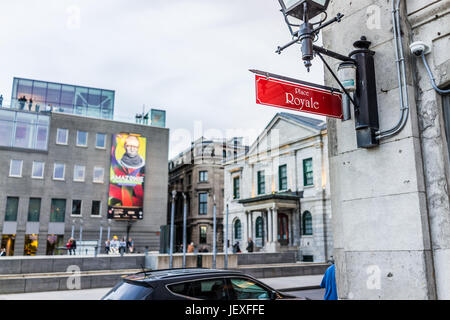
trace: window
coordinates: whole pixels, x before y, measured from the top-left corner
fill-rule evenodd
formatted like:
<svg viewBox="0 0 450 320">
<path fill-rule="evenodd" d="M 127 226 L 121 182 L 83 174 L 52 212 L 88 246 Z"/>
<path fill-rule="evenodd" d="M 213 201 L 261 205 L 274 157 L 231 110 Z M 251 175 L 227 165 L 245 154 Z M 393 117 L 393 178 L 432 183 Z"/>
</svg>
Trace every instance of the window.
<svg viewBox="0 0 450 320">
<path fill-rule="evenodd" d="M 311 235 L 313 234 L 312 221 L 312 216 L 310 212 L 309 211 L 305 211 L 303 214 L 302 220 L 303 234 L 304 235 Z"/>
<path fill-rule="evenodd" d="M 283 166 L 279 166 L 279 190 L 287 190 L 287 165 L 281 165 Z"/>
<path fill-rule="evenodd" d="M 309 186 L 313 185 L 314 181 L 313 180 L 313 173 L 312 158 L 308 158 L 310 159 L 304 159 L 303 162 L 304 183 L 304 186 Z"/>
<path fill-rule="evenodd" d="M 202 244 L 206 244 L 207 242 L 207 226 L 200 226 L 200 236 L 199 243 Z"/>
<path fill-rule="evenodd" d="M 208 194 L 206 193 L 199 193 L 199 215 L 206 215 L 207 213 L 207 200 Z"/>
<path fill-rule="evenodd" d="M 233 179 L 233 198 L 235 199 L 239 199 L 240 197 L 240 179 L 241 178 L 237 177 Z"/>
<path fill-rule="evenodd" d="M 102 167 L 94 167 L 93 180 L 94 183 L 103 183 L 104 181 L 104 168 Z"/>
<path fill-rule="evenodd" d="M 96 136 L 96 148 L 105 149 L 106 147 L 106 134 L 101 133 L 97 133 Z"/>
<path fill-rule="evenodd" d="M 17 197 L 7 197 L 5 216 L 4 222 L 5 221 L 17 221 L 17 217 L 18 209 L 19 198 Z"/>
<path fill-rule="evenodd" d="M 52 199 L 51 202 L 50 218 L 50 222 L 64 222 L 65 218 L 66 200 L 64 199 Z"/>
<path fill-rule="evenodd" d="M 48 116 L 32 113 L 19 112 L 11 110 L 3 109 L 0 112 L 0 145 L 2 146 L 32 149 L 43 150 L 47 150 L 49 126 L 50 118 Z"/>
<path fill-rule="evenodd" d="M 88 137 L 88 133 L 84 131 L 77 131 L 77 139 L 76 146 L 83 147 L 87 147 L 88 141 L 87 143 Z"/>
<path fill-rule="evenodd" d="M 207 182 L 208 180 L 208 172 L 206 171 L 200 171 L 199 174 L 199 181 L 202 182 Z"/>
<path fill-rule="evenodd" d="M 81 214 L 81 209 L 82 201 L 80 200 L 72 200 L 72 215 L 80 216 Z"/>
<path fill-rule="evenodd" d="M 28 221 L 31 222 L 39 222 L 40 216 L 41 198 L 30 198 L 29 204 L 28 215 Z"/>
<path fill-rule="evenodd" d="M 262 238 L 263 236 L 263 220 L 261 216 L 259 217 L 257 217 L 255 224 L 255 234 L 256 238 Z"/>
<path fill-rule="evenodd" d="M 45 163 L 40 161 L 33 161 L 32 172 L 32 178 L 39 179 L 43 179 L 44 175 L 44 171 Z"/>
<path fill-rule="evenodd" d="M 264 171 L 258 171 L 257 174 L 257 183 L 258 193 L 259 195 L 264 194 L 265 194 L 265 176 Z"/>
<path fill-rule="evenodd" d="M 91 214 L 92 216 L 96 216 L 100 217 L 101 207 L 101 201 L 94 200 L 93 202 L 92 200 L 92 207 Z"/>
<path fill-rule="evenodd" d="M 241 223 L 239 219 L 235 221 L 234 226 L 234 239 L 239 240 L 240 240 L 242 236 Z"/>
<path fill-rule="evenodd" d="M 312 255 L 303 255 L 302 257 L 302 261 L 305 262 L 314 262 L 314 256 Z"/>
<path fill-rule="evenodd" d="M 111 291 L 110 290 L 104 298 L 106 300 L 146 300 L 153 291 L 153 288 L 147 286 L 143 284 L 137 283 L 119 282 L 118 286 L 117 284 Z"/>
<path fill-rule="evenodd" d="M 227 296 L 224 279 L 212 279 L 196 281 L 187 282 L 170 285 L 167 287 L 170 291 L 176 294 L 185 296 L 197 299 L 210 300 L 226 300 Z"/>
<path fill-rule="evenodd" d="M 56 140 L 56 144 L 67 145 L 68 143 L 68 129 L 65 129 L 57 128 Z"/>
<path fill-rule="evenodd" d="M 232 289 L 230 293 L 231 294 L 230 299 L 233 300 L 245 300 L 249 299 L 266 300 L 270 299 L 270 292 L 250 279 L 242 278 L 231 278 L 230 281 L 232 285 Z"/>
<path fill-rule="evenodd" d="M 9 176 L 12 177 L 22 177 L 22 172 L 23 160 L 11 160 L 10 163 L 10 167 Z"/>
<path fill-rule="evenodd" d="M 54 164 L 54 168 L 53 179 L 56 180 L 64 180 L 65 174 L 65 164 L 61 163 L 56 163 Z"/>
<path fill-rule="evenodd" d="M 74 175 L 73 180 L 79 182 L 84 182 L 85 180 L 85 166 L 79 165 L 74 165 Z"/>
</svg>

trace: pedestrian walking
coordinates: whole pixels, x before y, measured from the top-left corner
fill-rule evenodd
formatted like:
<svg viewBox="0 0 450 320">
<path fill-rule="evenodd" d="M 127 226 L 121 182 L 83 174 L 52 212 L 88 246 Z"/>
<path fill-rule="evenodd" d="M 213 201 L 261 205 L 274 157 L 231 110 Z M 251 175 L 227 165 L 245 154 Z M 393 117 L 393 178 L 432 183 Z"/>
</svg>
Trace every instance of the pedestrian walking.
<svg viewBox="0 0 450 320">
<path fill-rule="evenodd" d="M 328 267 L 321 282 L 320 287 L 325 288 L 324 300 L 338 300 L 336 284 L 335 275 L 335 264 L 333 264 L 329 267 Z"/>
<path fill-rule="evenodd" d="M 118 237 L 115 235 L 114 235 L 112 240 L 110 244 L 110 249 L 112 254 L 117 254 L 118 252 L 119 244 Z"/>
<path fill-rule="evenodd" d="M 72 255 L 72 238 L 69 238 L 66 244 L 66 248 L 69 255 Z"/>
<path fill-rule="evenodd" d="M 129 236 L 127 243 L 127 248 L 129 253 L 133 253 L 134 251 L 134 240 L 130 237 Z"/>
<path fill-rule="evenodd" d="M 246 249 L 249 253 L 253 252 L 254 248 L 254 243 L 252 239 L 252 238 L 249 237 L 248 240 L 248 244 Z"/>
<path fill-rule="evenodd" d="M 4 248 L 2 248 L 0 252 L 0 256 L 6 256 L 6 249 Z"/>
<path fill-rule="evenodd" d="M 75 239 L 74 238 L 70 238 L 72 239 L 72 245 L 71 247 L 73 255 L 76 255 L 77 244 Z"/>
<path fill-rule="evenodd" d="M 108 238 L 105 242 L 105 254 L 109 254 L 110 250 L 110 241 Z"/>
<path fill-rule="evenodd" d="M 33 102 L 31 98 L 30 98 L 28 106 L 28 110 L 31 111 L 32 111 L 32 106 Z"/>
<path fill-rule="evenodd" d="M 233 253 L 241 253 L 241 250 L 239 245 L 239 241 L 237 241 L 233 246 Z"/>
<path fill-rule="evenodd" d="M 188 245 L 187 252 L 190 253 L 194 253 L 195 249 L 194 242 L 192 242 Z"/>
<path fill-rule="evenodd" d="M 119 243 L 119 252 L 121 256 L 123 256 L 126 250 L 126 240 L 124 236 Z"/>
</svg>

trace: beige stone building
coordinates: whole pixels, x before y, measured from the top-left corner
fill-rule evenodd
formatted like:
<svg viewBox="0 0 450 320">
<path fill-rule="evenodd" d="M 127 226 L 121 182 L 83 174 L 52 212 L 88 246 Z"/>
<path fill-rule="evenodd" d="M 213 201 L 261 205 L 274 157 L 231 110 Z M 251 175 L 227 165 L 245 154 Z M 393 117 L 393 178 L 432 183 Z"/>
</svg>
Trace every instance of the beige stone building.
<svg viewBox="0 0 450 320">
<path fill-rule="evenodd" d="M 202 137 L 193 142 L 191 147 L 169 161 L 169 198 L 167 220 L 167 225 L 171 224 L 172 196 L 172 191 L 176 190 L 175 205 L 175 230 L 174 251 L 182 251 L 181 245 L 183 241 L 183 222 L 184 204 L 186 204 L 187 220 L 187 243 L 193 242 L 197 250 L 205 246 L 211 252 L 213 245 L 213 222 L 214 204 L 216 208 L 216 232 L 217 250 L 222 251 L 223 241 L 222 220 L 224 189 L 224 170 L 223 161 L 228 158 L 233 159 L 240 153 L 245 152 L 246 147 L 242 145 L 242 138 L 235 138 L 227 140 L 217 139 L 206 139 Z"/>
</svg>

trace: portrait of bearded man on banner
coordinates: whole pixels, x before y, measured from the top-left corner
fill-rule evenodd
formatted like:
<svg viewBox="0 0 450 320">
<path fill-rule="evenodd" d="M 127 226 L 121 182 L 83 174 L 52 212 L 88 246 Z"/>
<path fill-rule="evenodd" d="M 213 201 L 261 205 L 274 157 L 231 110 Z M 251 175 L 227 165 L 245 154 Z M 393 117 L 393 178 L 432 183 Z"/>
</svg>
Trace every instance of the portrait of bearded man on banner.
<svg viewBox="0 0 450 320">
<path fill-rule="evenodd" d="M 110 184 L 108 206 L 114 208 L 142 209 L 143 205 L 143 194 L 144 186 L 145 166 L 146 138 L 135 135 L 123 134 L 118 134 L 113 136 L 113 144 L 111 154 Z"/>
</svg>

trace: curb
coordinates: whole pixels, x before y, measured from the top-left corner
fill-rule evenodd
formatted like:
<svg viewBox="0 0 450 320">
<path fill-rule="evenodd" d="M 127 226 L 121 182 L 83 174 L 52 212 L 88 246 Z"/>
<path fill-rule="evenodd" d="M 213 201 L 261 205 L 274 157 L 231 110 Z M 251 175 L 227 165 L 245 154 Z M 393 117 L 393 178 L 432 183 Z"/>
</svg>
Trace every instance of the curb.
<svg viewBox="0 0 450 320">
<path fill-rule="evenodd" d="M 311 286 L 295 287 L 287 288 L 278 289 L 276 290 L 286 292 L 297 291 L 310 290 L 319 289 L 323 289 L 318 285 L 314 285 L 316 286 Z"/>
</svg>

